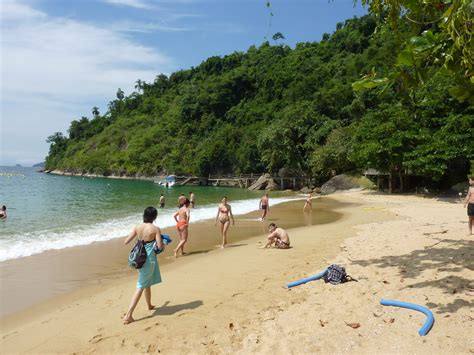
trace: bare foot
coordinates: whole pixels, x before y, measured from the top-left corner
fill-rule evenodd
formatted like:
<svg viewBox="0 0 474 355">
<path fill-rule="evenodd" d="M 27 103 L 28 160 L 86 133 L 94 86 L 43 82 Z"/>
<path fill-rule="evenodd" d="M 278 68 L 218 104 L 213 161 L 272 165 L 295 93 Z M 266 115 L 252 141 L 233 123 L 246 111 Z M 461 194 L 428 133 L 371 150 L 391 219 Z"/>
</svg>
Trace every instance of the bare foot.
<svg viewBox="0 0 474 355">
<path fill-rule="evenodd" d="M 174 250 L 174 257 L 177 258 L 178 258 L 177 250 Z"/>
<path fill-rule="evenodd" d="M 156 308 L 156 306 L 154 305 L 149 305 L 148 308 L 150 310 L 152 310 Z"/>
<path fill-rule="evenodd" d="M 221 246 L 222 250 L 223 249 L 227 247 L 227 246 L 228 245 L 224 244 L 222 245 Z"/>
<path fill-rule="evenodd" d="M 123 320 L 123 324 L 126 325 L 135 321 L 132 317 L 127 317 L 129 318 L 124 318 Z"/>
</svg>

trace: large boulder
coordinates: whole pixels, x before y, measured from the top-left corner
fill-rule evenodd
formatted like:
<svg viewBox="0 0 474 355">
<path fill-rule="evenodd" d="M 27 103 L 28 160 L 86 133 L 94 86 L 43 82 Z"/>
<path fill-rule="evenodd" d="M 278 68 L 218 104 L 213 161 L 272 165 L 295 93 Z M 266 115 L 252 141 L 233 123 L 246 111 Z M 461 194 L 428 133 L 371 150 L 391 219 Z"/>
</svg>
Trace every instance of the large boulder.
<svg viewBox="0 0 474 355">
<path fill-rule="evenodd" d="M 275 182 L 273 178 L 271 178 L 267 180 L 267 186 L 266 184 L 265 190 L 266 190 L 272 191 L 279 190 L 279 187 Z"/>
<path fill-rule="evenodd" d="M 270 174 L 266 173 L 267 174 L 264 174 L 254 183 L 247 189 L 252 190 L 262 190 L 266 188 L 269 182 L 269 180 L 273 180 Z"/>
<path fill-rule="evenodd" d="M 321 190 L 321 194 L 330 194 L 339 191 L 354 189 L 372 188 L 373 184 L 370 180 L 364 177 L 359 177 L 343 174 L 332 177 L 329 181 L 328 181 L 322 185 Z"/>
</svg>

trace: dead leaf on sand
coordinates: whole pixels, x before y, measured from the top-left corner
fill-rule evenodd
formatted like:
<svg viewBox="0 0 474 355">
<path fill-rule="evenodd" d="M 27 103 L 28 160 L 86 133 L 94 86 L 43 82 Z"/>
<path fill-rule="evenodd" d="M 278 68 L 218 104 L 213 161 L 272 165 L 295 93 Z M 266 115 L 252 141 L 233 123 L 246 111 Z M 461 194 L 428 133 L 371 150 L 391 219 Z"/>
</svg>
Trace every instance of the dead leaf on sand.
<svg viewBox="0 0 474 355">
<path fill-rule="evenodd" d="M 356 329 L 360 327 L 362 325 L 359 323 L 349 323 L 345 322 L 346 325 L 354 329 Z"/>
<path fill-rule="evenodd" d="M 234 326 L 232 322 L 230 323 L 229 324 L 229 330 L 233 330 L 234 328 Z"/>
<path fill-rule="evenodd" d="M 391 318 L 389 319 L 384 319 L 382 320 L 386 323 L 394 323 L 395 319 L 396 318 Z"/>
<path fill-rule="evenodd" d="M 328 325 L 328 321 L 324 321 L 320 319 L 319 321 L 321 326 L 322 327 L 324 327 L 327 323 Z"/>
<path fill-rule="evenodd" d="M 383 316 L 380 314 L 376 314 L 378 313 L 373 312 L 373 316 L 378 318 L 379 317 Z"/>
<path fill-rule="evenodd" d="M 383 279 L 383 283 L 386 284 L 390 284 L 388 281 L 384 280 Z"/>
</svg>

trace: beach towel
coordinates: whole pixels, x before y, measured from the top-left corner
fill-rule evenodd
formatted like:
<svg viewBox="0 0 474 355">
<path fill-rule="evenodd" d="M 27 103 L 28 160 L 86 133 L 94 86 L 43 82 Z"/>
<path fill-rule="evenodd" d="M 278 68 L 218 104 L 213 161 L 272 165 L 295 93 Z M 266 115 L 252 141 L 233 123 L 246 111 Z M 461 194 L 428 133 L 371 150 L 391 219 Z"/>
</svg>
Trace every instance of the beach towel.
<svg viewBox="0 0 474 355">
<path fill-rule="evenodd" d="M 138 270 L 139 275 L 138 276 L 137 284 L 136 288 L 146 288 L 161 282 L 161 276 L 159 267 L 154 248 L 155 243 L 146 243 L 145 246 L 147 257 L 145 262 L 142 268 Z"/>
</svg>

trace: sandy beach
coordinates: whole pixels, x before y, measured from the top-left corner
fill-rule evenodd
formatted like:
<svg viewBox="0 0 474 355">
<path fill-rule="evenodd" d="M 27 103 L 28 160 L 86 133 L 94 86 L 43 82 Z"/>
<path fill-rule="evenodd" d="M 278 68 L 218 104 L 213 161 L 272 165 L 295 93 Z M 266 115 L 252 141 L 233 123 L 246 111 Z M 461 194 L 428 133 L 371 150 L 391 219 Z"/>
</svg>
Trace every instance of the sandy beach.
<svg viewBox="0 0 474 355">
<path fill-rule="evenodd" d="M 196 253 L 175 261 L 167 254 L 160 257 L 163 282 L 152 288 L 152 301 L 158 308 L 149 312 L 143 300 L 139 303 L 134 315 L 136 322 L 125 326 L 121 321 L 135 287 L 136 274 L 120 265 L 128 250 L 115 241 L 117 252 L 108 259 L 107 273 L 101 282 L 93 284 L 81 283 L 81 289 L 54 297 L 46 296 L 47 301 L 4 317 L 1 322 L 0 349 L 2 353 L 100 352 L 113 353 L 153 352 L 170 353 L 350 353 L 474 353 L 474 297 L 465 294 L 469 288 L 474 288 L 474 238 L 467 235 L 467 219 L 463 205 L 412 196 L 385 195 L 359 191 L 338 194 L 314 200 L 313 206 L 334 201 L 332 216 L 325 216 L 325 223 L 318 223 L 318 207 L 310 214 L 302 214 L 302 201 L 287 203 L 272 209 L 269 219 L 289 230 L 292 246 L 290 250 L 258 249 L 263 242 L 264 225 L 243 217 L 240 232 L 234 227 L 233 247 L 222 250 L 207 244 L 198 248 L 198 239 L 188 247 Z M 338 285 L 326 284 L 320 280 L 290 289 L 284 286 L 289 282 L 318 273 L 332 263 L 342 264 L 357 281 Z M 419 337 L 418 331 L 425 319 L 424 315 L 409 310 L 378 305 L 381 298 L 411 302 L 430 308 L 435 315 L 435 324 L 426 337 Z M 217 233 L 212 224 L 195 225 L 195 235 Z M 254 237 L 246 238 L 254 227 L 262 231 Z M 2 283 L 2 292 L 16 292 L 8 288 Z M 112 270 L 118 271 L 116 277 L 109 276 Z M 103 248 L 111 249 L 111 244 L 104 243 Z"/>
</svg>

